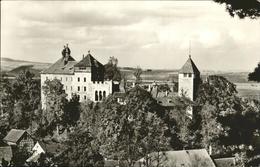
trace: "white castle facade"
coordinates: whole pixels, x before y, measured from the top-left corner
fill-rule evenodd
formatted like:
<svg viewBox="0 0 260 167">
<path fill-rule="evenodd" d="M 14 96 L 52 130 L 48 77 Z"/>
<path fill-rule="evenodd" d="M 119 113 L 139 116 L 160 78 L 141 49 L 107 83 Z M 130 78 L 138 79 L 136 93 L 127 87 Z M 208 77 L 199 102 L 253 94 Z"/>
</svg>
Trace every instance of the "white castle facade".
<svg viewBox="0 0 260 167">
<path fill-rule="evenodd" d="M 66 94 L 68 95 L 68 99 L 72 98 L 72 94 L 78 94 L 80 102 L 85 101 L 89 99 L 95 102 L 101 101 L 110 94 L 112 94 L 114 90 L 113 89 L 113 81 L 109 80 L 104 80 L 104 66 L 99 62 L 89 53 L 85 57 L 84 55 L 82 60 L 78 62 L 71 56 L 71 52 L 68 46 L 64 46 L 62 53 L 62 57 L 56 62 L 47 69 L 41 72 L 41 87 L 44 85 L 46 80 L 50 80 L 57 79 L 62 83 Z M 41 89 L 41 96 L 42 108 L 46 108 L 46 98 L 44 94 L 43 89 Z"/>
</svg>

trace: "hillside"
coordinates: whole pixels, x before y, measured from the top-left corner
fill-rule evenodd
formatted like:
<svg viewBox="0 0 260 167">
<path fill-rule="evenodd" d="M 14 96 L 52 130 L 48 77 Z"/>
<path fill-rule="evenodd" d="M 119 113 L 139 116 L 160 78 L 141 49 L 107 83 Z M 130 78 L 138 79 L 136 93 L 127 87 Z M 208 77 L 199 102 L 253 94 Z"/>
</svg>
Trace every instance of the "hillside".
<svg viewBox="0 0 260 167">
<path fill-rule="evenodd" d="M 36 62 L 20 60 L 16 60 L 8 58 L 1 58 L 1 71 L 4 72 L 8 72 L 8 74 L 12 75 L 16 75 L 20 71 L 25 69 L 29 69 L 38 76 L 39 76 L 39 72 L 47 68 L 52 64 L 48 63 Z M 161 81 L 172 80 L 177 81 L 178 70 L 174 69 L 148 69 L 143 71 L 142 76 L 143 80 L 157 80 Z M 204 79 L 206 76 L 211 75 L 220 75 L 225 77 L 232 82 L 237 83 L 244 83 L 248 82 L 247 79 L 248 72 L 225 72 L 205 70 L 206 71 L 201 71 L 202 78 Z M 121 71 L 126 74 L 127 78 L 131 80 L 134 79 L 133 73 L 134 69 L 133 67 L 120 67 Z"/>
<path fill-rule="evenodd" d="M 20 66 L 28 66 L 32 65 L 32 69 L 35 69 L 40 71 L 47 68 L 51 65 L 50 63 L 34 62 L 30 61 L 18 60 L 7 58 L 2 57 L 1 60 L 1 70 L 2 72 L 5 71 L 7 72 L 12 70 Z"/>
</svg>

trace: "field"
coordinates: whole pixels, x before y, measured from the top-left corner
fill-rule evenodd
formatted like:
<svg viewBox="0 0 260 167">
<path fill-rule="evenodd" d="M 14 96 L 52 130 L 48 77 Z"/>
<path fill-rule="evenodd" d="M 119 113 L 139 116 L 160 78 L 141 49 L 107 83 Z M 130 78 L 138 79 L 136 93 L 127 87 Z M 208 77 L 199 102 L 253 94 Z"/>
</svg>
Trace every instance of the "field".
<svg viewBox="0 0 260 167">
<path fill-rule="evenodd" d="M 237 90 L 239 95 L 242 97 L 254 98 L 260 100 L 260 83 L 235 83 L 237 86 Z"/>
</svg>

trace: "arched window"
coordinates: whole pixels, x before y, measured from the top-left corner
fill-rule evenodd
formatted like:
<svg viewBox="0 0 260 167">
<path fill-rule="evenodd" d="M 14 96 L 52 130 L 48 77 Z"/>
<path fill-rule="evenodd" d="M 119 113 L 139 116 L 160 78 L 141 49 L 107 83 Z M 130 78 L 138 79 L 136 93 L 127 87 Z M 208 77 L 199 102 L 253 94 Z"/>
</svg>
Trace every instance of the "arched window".
<svg viewBox="0 0 260 167">
<path fill-rule="evenodd" d="M 106 98 L 106 91 L 103 91 L 103 98 Z"/>
<path fill-rule="evenodd" d="M 99 91 L 99 101 L 103 100 L 102 99 L 102 91 Z"/>
<path fill-rule="evenodd" d="M 95 101 L 98 101 L 98 91 L 95 91 Z"/>
</svg>

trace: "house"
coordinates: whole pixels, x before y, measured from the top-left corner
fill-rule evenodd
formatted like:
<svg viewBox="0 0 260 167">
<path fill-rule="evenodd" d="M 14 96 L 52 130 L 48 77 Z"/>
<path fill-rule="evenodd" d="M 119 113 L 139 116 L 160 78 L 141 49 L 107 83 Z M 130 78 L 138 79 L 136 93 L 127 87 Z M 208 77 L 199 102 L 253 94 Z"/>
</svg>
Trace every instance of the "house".
<svg viewBox="0 0 260 167">
<path fill-rule="evenodd" d="M 102 64 L 91 55 L 89 50 L 87 55 L 82 57 L 82 60 L 78 62 L 71 56 L 71 52 L 67 44 L 63 49 L 61 58 L 52 65 L 47 69 L 41 72 L 41 88 L 43 87 L 46 80 L 50 80 L 57 79 L 63 84 L 65 92 L 68 96 L 69 100 L 72 96 L 72 94 L 77 94 L 79 97 L 79 101 L 82 102 L 88 100 L 88 99 L 97 102 L 101 101 L 105 98 L 110 94 L 119 89 L 119 84 L 114 82 L 111 80 L 105 80 L 104 76 L 105 74 L 105 69 L 103 64 Z M 44 94 L 43 89 L 41 89 L 41 95 L 42 109 L 46 108 L 46 98 Z"/>
<path fill-rule="evenodd" d="M 52 141 L 37 141 L 33 148 L 32 147 L 33 152 L 31 156 L 25 161 L 28 162 L 37 162 L 41 154 L 49 154 L 55 156 L 59 155 L 67 149 L 63 144 L 54 142 Z"/>
<path fill-rule="evenodd" d="M 38 141 L 37 141 L 33 148 L 32 149 L 33 154 L 25 161 L 28 162 L 36 162 L 40 156 L 41 154 L 45 154 L 46 152 L 46 148 L 44 144 Z"/>
<path fill-rule="evenodd" d="M 214 159 L 214 161 L 217 167 L 233 167 L 231 166 L 235 167 L 236 165 L 236 161 L 235 157 L 227 157 L 225 158 L 218 158 Z"/>
<path fill-rule="evenodd" d="M 11 129 L 8 134 L 4 137 L 3 141 L 8 144 L 8 145 L 13 146 L 20 148 L 21 148 L 25 146 L 28 151 L 31 151 L 33 147 L 34 143 L 34 141 L 32 137 L 31 137 L 29 133 L 24 130 L 16 129 Z"/>
<path fill-rule="evenodd" d="M 211 158 L 205 149 L 195 149 L 193 150 L 183 150 L 173 151 L 159 152 L 159 154 L 155 152 L 152 153 L 148 155 L 148 161 L 150 164 L 150 166 L 157 167 L 155 166 L 173 167 L 171 166 L 178 167 L 196 167 L 194 166 L 203 167 L 216 167 L 216 166 Z M 139 160 L 140 165 L 138 166 L 143 166 L 142 163 L 145 163 L 145 159 L 143 158 Z"/>
<path fill-rule="evenodd" d="M 11 160 L 13 156 L 13 152 L 12 151 L 11 146 L 10 146 L 6 144 L 2 144 L 0 147 L 0 167 L 1 165 L 1 164 L 5 163 L 1 161 L 6 161 L 4 162 L 9 163 Z"/>
</svg>

